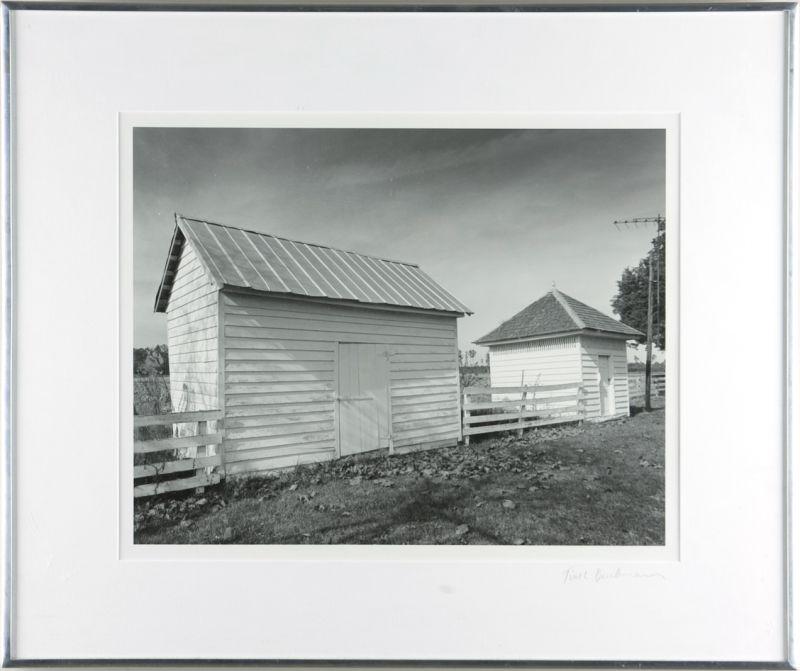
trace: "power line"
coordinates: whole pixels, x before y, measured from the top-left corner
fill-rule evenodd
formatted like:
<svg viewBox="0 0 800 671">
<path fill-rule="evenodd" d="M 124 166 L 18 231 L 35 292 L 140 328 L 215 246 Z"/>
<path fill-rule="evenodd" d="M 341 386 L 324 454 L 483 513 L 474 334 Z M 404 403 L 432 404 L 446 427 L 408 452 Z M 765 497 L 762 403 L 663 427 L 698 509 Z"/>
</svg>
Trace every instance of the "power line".
<svg viewBox="0 0 800 671">
<path fill-rule="evenodd" d="M 656 257 L 656 270 L 654 279 L 653 259 L 655 250 L 655 239 L 648 254 L 647 318 L 646 339 L 645 386 L 645 410 L 651 410 L 651 375 L 654 313 L 653 304 L 653 284 L 656 283 L 656 314 L 660 315 L 660 261 Z M 627 230 L 655 224 L 658 238 L 665 233 L 666 218 L 659 214 L 655 217 L 645 217 L 617 220 L 613 222 L 617 230 Z M 659 332 L 661 326 L 659 319 Z"/>
</svg>

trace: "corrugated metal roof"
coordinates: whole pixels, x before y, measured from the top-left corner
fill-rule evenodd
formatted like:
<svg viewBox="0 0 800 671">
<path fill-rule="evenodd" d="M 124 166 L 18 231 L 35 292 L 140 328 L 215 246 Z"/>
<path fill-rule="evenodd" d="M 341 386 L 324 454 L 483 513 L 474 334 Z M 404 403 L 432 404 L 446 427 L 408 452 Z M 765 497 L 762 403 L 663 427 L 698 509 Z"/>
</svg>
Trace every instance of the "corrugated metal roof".
<svg viewBox="0 0 800 671">
<path fill-rule="evenodd" d="M 488 334 L 475 341 L 476 344 L 487 344 L 532 337 L 554 336 L 581 331 L 597 332 L 616 335 L 622 335 L 632 338 L 641 337 L 642 333 L 553 288 L 550 292 L 528 306 Z"/>
<path fill-rule="evenodd" d="M 176 215 L 176 227 L 167 264 L 156 299 L 155 311 L 162 312 L 166 310 L 180 249 L 185 239 L 189 240 L 212 279 L 219 286 L 242 287 L 264 292 L 288 294 L 468 314 L 473 313 L 425 273 L 416 265 L 315 244 L 301 242 L 253 231 Z"/>
</svg>

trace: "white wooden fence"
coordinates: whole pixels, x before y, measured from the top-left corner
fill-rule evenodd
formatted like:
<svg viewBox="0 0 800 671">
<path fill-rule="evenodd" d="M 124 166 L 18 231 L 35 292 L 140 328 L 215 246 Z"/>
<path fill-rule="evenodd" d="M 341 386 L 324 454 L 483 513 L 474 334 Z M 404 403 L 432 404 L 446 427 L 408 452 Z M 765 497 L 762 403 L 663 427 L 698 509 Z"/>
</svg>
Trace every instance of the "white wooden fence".
<svg viewBox="0 0 800 671">
<path fill-rule="evenodd" d="M 165 453 L 158 460 L 134 466 L 134 497 L 140 497 L 212 485 L 220 482 L 221 476 L 220 472 L 211 472 L 211 468 L 223 465 L 221 426 L 222 422 L 222 410 L 204 411 L 134 416 L 134 428 L 151 426 L 183 424 L 198 422 L 197 435 L 148 440 L 134 440 L 134 455 Z M 182 458 L 176 453 L 186 448 L 208 446 L 217 445 L 216 454 Z M 207 421 L 217 421 L 217 433 L 207 434 Z M 137 484 L 136 481 L 145 478 L 154 478 L 153 481 Z M 163 476 L 174 476 L 167 479 Z"/>
<path fill-rule="evenodd" d="M 462 390 L 463 396 L 462 434 L 467 445 L 471 435 L 516 430 L 520 436 L 524 429 L 548 425 L 579 421 L 584 418 L 583 389 L 577 382 L 567 384 L 525 386 L 519 387 L 466 387 Z M 477 411 L 485 411 L 480 414 L 473 414 Z M 500 395 L 499 401 L 494 399 Z"/>
<path fill-rule="evenodd" d="M 643 399 L 645 394 L 645 371 L 630 371 L 628 375 L 629 385 L 629 397 L 633 400 Z M 652 397 L 665 397 L 665 380 L 666 376 L 664 370 L 655 370 L 651 371 L 651 390 Z"/>
</svg>

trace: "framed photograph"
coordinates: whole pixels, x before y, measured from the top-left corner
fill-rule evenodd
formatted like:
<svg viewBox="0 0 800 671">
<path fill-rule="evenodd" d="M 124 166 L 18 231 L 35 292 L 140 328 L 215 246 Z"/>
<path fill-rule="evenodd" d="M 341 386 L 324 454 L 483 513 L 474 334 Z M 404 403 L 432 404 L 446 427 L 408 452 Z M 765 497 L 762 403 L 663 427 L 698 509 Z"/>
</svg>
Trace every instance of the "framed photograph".
<svg viewBox="0 0 800 671">
<path fill-rule="evenodd" d="M 247 662 L 581 665 L 795 666 L 792 620 L 794 437 L 797 326 L 795 5 L 650 6 L 388 6 L 60 5 L 4 3 L 3 160 L 5 664 Z"/>
<path fill-rule="evenodd" d="M 261 556 L 275 555 L 277 545 L 454 546 L 462 553 L 494 546 L 576 547 L 578 555 L 615 545 L 619 556 L 677 556 L 676 407 L 667 411 L 667 353 L 664 342 L 676 312 L 665 301 L 679 255 L 665 253 L 678 228 L 667 224 L 667 172 L 676 166 L 677 128 L 674 117 L 627 117 L 623 129 L 613 117 L 557 120 L 517 116 L 457 115 L 442 123 L 425 114 L 381 118 L 382 127 L 370 127 L 369 116 L 264 117 L 260 126 L 235 127 L 236 118 L 167 118 L 165 127 L 155 114 L 122 118 L 122 160 L 134 168 L 120 186 L 133 192 L 133 250 L 121 254 L 133 261 L 134 361 L 126 389 L 133 389 L 133 452 L 122 461 L 123 552 L 159 556 L 163 545 L 259 545 Z M 162 211 L 163 202 L 221 203 L 235 189 L 254 191 L 246 207 L 256 218 L 249 226 L 234 209 L 211 220 Z M 582 298 L 612 307 L 637 329 L 566 293 L 569 285 L 584 286 Z M 552 249 L 566 246 L 578 257 L 595 256 L 569 271 Z M 487 306 L 473 310 L 447 289 L 458 287 Z M 525 281 L 503 287 L 487 279 L 510 271 Z M 612 219 L 620 207 L 655 216 Z M 380 252 L 387 239 L 395 239 L 392 254 Z M 547 223 L 557 202 L 561 221 Z M 485 275 L 474 269 L 478 257 L 488 266 Z M 595 197 L 574 199 L 574 193 L 589 190 Z M 523 218 L 498 215 L 513 209 Z M 218 223 L 234 217 L 240 226 Z"/>
</svg>

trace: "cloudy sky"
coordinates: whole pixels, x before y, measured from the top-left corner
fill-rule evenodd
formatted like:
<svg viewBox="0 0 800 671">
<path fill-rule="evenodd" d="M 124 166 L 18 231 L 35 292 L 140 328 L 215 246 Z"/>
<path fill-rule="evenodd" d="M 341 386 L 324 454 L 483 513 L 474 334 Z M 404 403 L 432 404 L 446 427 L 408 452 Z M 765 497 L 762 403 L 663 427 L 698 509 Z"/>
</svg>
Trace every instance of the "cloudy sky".
<svg viewBox="0 0 800 671">
<path fill-rule="evenodd" d="M 609 314 L 619 274 L 646 254 L 655 231 L 648 227 L 620 231 L 611 223 L 616 219 L 653 216 L 665 211 L 665 135 L 661 130 L 485 130 L 213 129 L 137 128 L 134 132 L 135 346 L 166 343 L 166 315 L 153 313 L 153 304 L 173 229 L 175 212 L 216 222 L 419 264 L 424 270 L 476 313 L 459 321 L 459 341 L 462 349 L 549 290 L 553 281 L 560 290 Z"/>
</svg>

